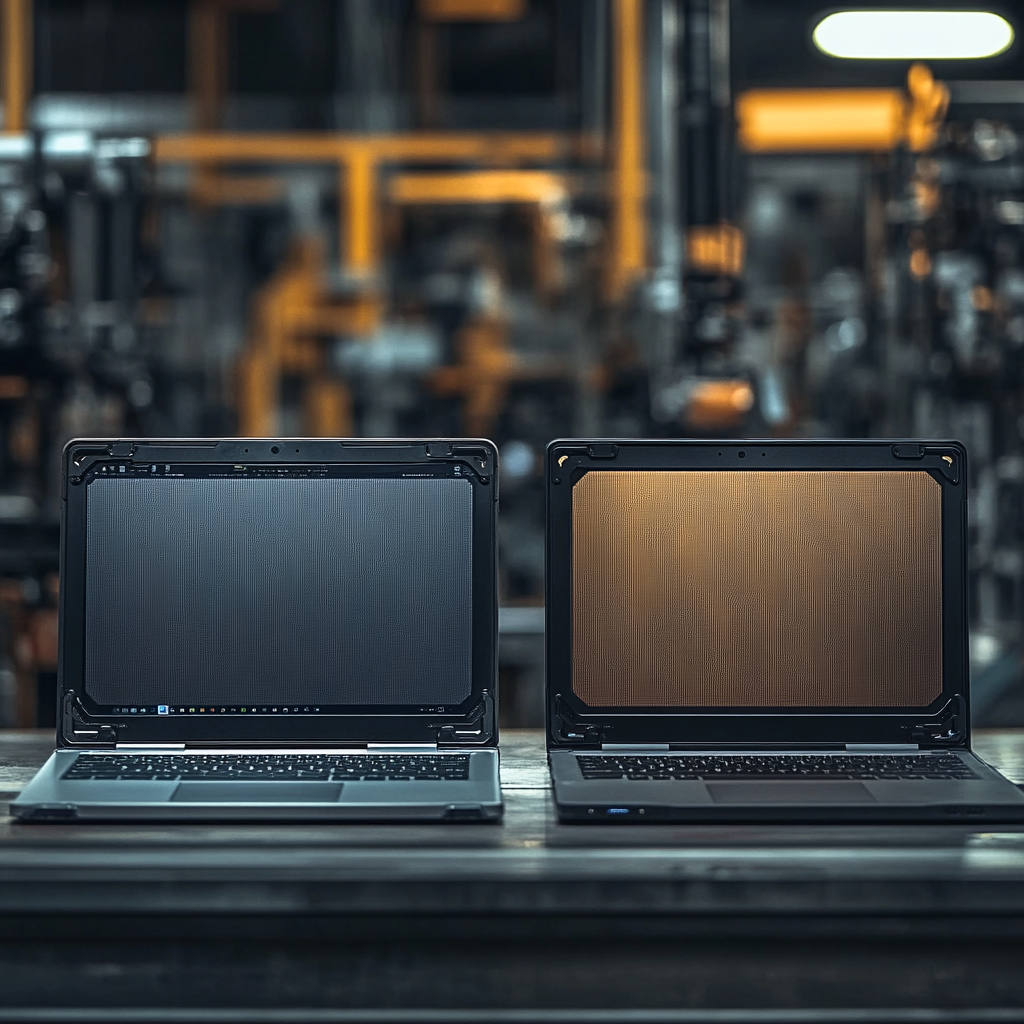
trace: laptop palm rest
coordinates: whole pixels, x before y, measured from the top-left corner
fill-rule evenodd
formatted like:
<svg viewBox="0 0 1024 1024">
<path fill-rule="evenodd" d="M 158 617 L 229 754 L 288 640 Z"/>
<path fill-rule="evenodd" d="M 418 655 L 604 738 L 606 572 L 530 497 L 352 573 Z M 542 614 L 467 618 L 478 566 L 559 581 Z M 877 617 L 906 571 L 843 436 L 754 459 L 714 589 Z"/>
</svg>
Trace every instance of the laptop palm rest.
<svg viewBox="0 0 1024 1024">
<path fill-rule="evenodd" d="M 171 802 L 204 803 L 331 803 L 339 799 L 342 789 L 342 783 L 318 782 L 272 782 L 229 782 L 185 781 L 180 783 L 170 798 Z"/>
<path fill-rule="evenodd" d="M 776 804 L 805 803 L 864 802 L 873 803 L 876 799 L 862 783 L 850 781 L 801 782 L 787 779 L 778 783 L 762 782 L 707 783 L 707 789 L 714 802 L 739 804 L 764 802 Z"/>
</svg>

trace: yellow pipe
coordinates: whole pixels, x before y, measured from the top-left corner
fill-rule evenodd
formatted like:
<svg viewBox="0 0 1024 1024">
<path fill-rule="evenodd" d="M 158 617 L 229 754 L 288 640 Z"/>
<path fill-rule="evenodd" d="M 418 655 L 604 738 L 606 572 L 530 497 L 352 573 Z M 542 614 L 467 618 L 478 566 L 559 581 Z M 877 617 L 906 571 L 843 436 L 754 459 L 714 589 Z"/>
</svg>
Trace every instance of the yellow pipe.
<svg viewBox="0 0 1024 1024">
<path fill-rule="evenodd" d="M 925 150 L 934 145 L 949 99 L 948 87 L 934 79 L 925 65 L 913 65 L 908 74 L 908 95 L 898 89 L 831 89 L 753 90 L 740 95 L 736 105 L 739 141 L 748 152 L 864 151 L 887 151 L 905 143 L 913 151 Z"/>
<path fill-rule="evenodd" d="M 154 159 L 161 163 L 204 162 L 281 162 L 288 163 L 345 161 L 355 154 L 369 153 L 379 162 L 414 160 L 440 161 L 463 160 L 490 163 L 521 161 L 545 162 L 565 158 L 593 150 L 593 141 L 563 134 L 539 133 L 409 133 L 390 135 L 366 135 L 304 132 L 286 133 L 215 133 L 211 132 L 161 136 L 154 143 Z"/>
<path fill-rule="evenodd" d="M 376 271 L 378 260 L 378 204 L 376 167 L 372 152 L 357 151 L 350 154 L 346 162 L 347 178 L 347 187 L 343 193 L 345 200 L 345 215 L 342 226 L 342 248 L 345 263 L 349 271 L 358 276 L 369 277 Z"/>
<path fill-rule="evenodd" d="M 421 18 L 431 21 L 513 21 L 522 18 L 526 9 L 526 0 L 419 0 L 417 11 Z"/>
<path fill-rule="evenodd" d="M 744 93 L 738 98 L 736 107 L 741 145 L 749 152 L 822 150 L 890 150 L 903 140 L 907 101 L 898 89 L 810 89 L 804 90 L 757 90 Z"/>
<path fill-rule="evenodd" d="M 227 56 L 226 13 L 223 5 L 213 0 L 192 0 L 189 16 L 189 80 L 192 97 L 194 126 L 202 131 L 214 129 L 219 125 L 221 108 L 226 85 L 225 64 Z"/>
<path fill-rule="evenodd" d="M 532 230 L 534 273 L 538 290 L 543 298 L 552 298 L 560 289 L 563 282 L 563 269 L 552 231 L 551 218 L 568 192 L 566 181 L 562 175 L 540 170 L 486 170 L 443 173 L 396 174 L 388 181 L 388 196 L 392 202 L 403 205 L 524 204 L 532 207 Z"/>
<path fill-rule="evenodd" d="M 33 71 L 32 64 L 32 0 L 2 0 L 2 31 L 4 98 L 4 131 L 8 133 L 24 133 L 28 128 L 27 108 L 30 96 Z"/>
<path fill-rule="evenodd" d="M 414 174 L 396 175 L 390 179 L 388 192 L 390 200 L 402 204 L 448 204 L 515 203 L 545 204 L 558 202 L 566 196 L 565 182 L 560 175 L 543 171 L 516 170 L 512 171 L 478 171 L 431 174 Z"/>
<path fill-rule="evenodd" d="M 543 133 L 409 133 L 389 135 L 354 135 L 327 133 L 222 133 L 210 132 L 163 136 L 155 139 L 153 155 L 157 163 L 193 162 L 203 164 L 257 162 L 270 163 L 334 163 L 339 165 L 339 195 L 343 197 L 344 217 L 341 226 L 340 251 L 347 270 L 357 276 L 370 277 L 376 272 L 379 252 L 378 193 L 377 173 L 380 163 L 405 161 L 444 162 L 461 160 L 485 163 L 546 162 L 588 152 L 592 141 L 571 135 Z"/>
<path fill-rule="evenodd" d="M 620 301 L 646 265 L 643 94 L 642 84 L 643 54 L 642 0 L 616 0 L 614 8 L 614 51 L 613 160 L 611 175 L 611 237 L 612 249 L 609 262 L 608 297 L 613 301 Z"/>
</svg>

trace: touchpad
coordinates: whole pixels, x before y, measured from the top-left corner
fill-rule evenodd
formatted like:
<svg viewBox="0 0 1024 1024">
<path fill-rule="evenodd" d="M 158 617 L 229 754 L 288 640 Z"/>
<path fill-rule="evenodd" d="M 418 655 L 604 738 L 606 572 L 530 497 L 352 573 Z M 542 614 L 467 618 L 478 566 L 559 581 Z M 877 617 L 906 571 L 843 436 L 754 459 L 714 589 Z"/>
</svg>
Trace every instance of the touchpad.
<svg viewBox="0 0 1024 1024">
<path fill-rule="evenodd" d="M 707 789 L 714 802 L 735 804 L 754 803 L 775 803 L 781 805 L 795 803 L 818 803 L 823 804 L 857 802 L 874 803 L 875 799 L 867 788 L 860 782 L 844 781 L 803 782 L 786 780 L 775 783 L 763 782 L 707 783 Z"/>
<path fill-rule="evenodd" d="M 237 782 L 217 781 L 182 781 L 170 799 L 175 802 L 200 803 L 332 803 L 339 799 L 342 789 L 342 783 L 287 781 L 241 781 Z"/>
</svg>

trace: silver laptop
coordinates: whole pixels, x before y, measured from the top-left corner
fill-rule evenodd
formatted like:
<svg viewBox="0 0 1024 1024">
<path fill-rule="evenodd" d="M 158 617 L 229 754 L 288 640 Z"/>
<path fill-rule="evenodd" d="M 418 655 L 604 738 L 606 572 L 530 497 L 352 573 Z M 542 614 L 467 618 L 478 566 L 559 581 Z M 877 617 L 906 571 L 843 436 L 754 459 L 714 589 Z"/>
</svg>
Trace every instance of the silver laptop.
<svg viewBox="0 0 1024 1024">
<path fill-rule="evenodd" d="M 25 821 L 112 819 L 323 819 L 481 821 L 500 819 L 496 698 L 496 449 L 483 440 L 382 441 L 303 439 L 225 439 L 217 440 L 77 440 L 64 449 L 57 750 L 10 808 Z"/>
<path fill-rule="evenodd" d="M 565 821 L 614 823 L 665 821 L 1024 821 L 1024 793 L 972 754 L 970 746 L 966 568 L 967 460 L 962 444 L 943 441 L 658 441 L 558 440 L 547 449 L 547 741 L 558 814 Z"/>
</svg>

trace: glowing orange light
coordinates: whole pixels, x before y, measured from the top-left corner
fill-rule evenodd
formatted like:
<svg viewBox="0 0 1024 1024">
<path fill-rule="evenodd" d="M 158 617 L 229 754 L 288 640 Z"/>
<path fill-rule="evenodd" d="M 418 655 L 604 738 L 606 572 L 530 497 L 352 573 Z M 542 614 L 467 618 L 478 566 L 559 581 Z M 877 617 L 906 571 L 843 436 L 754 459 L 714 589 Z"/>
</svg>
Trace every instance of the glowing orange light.
<svg viewBox="0 0 1024 1024">
<path fill-rule="evenodd" d="M 702 273 L 739 277 L 743 269 L 745 244 L 743 232 L 733 225 L 726 223 L 716 225 L 690 227 L 687 236 L 687 258 L 690 269 Z"/>
<path fill-rule="evenodd" d="M 701 382 L 693 389 L 685 415 L 686 421 L 693 426 L 703 428 L 715 428 L 736 425 L 754 405 L 754 394 L 750 383 L 744 380 L 715 380 Z"/>
<path fill-rule="evenodd" d="M 913 276 L 918 279 L 922 279 L 928 276 L 931 271 L 931 260 L 927 251 L 923 248 L 917 248 L 912 251 L 910 258 L 910 271 Z"/>
<path fill-rule="evenodd" d="M 526 0 L 419 0 L 418 9 L 421 18 L 432 21 L 512 21 L 520 19 L 525 12 Z"/>
<path fill-rule="evenodd" d="M 749 152 L 823 150 L 846 151 L 892 149 L 903 139 L 906 103 L 903 93 L 894 89 L 837 89 L 827 90 L 753 90 L 740 95 L 736 104 L 740 143 Z"/>
</svg>

